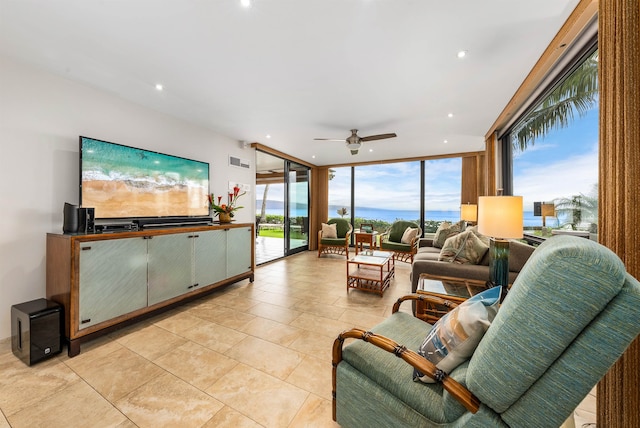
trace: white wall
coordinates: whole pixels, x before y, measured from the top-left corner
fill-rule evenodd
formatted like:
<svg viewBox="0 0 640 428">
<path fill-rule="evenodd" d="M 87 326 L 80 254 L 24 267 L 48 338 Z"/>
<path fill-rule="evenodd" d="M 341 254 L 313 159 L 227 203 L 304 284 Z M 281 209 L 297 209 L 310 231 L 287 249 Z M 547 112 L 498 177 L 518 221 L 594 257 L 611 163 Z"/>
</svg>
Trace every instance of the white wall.
<svg viewBox="0 0 640 428">
<path fill-rule="evenodd" d="M 0 339 L 10 337 L 10 307 L 14 304 L 45 297 L 45 233 L 61 233 L 63 202 L 78 203 L 79 180 L 78 139 L 80 135 L 203 161 L 210 163 L 211 190 L 218 194 L 225 192 L 229 181 L 251 184 L 251 191 L 240 200 L 245 209 L 239 211 L 235 220 L 242 222 L 255 222 L 255 157 L 253 149 L 243 149 L 237 141 L 192 124 L 137 105 L 111 94 L 44 72 L 22 63 L 0 56 Z M 229 154 L 250 160 L 252 169 L 246 170 L 227 165 Z"/>
</svg>

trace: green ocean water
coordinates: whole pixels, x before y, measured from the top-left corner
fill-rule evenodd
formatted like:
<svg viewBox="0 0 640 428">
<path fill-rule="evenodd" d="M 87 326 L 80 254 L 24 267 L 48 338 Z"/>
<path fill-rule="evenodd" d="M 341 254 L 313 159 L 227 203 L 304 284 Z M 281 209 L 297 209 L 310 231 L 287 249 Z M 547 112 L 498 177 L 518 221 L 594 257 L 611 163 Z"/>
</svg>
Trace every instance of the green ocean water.
<svg viewBox="0 0 640 428">
<path fill-rule="evenodd" d="M 123 182 L 141 189 L 149 187 L 155 190 L 176 186 L 198 187 L 203 186 L 208 187 L 209 169 L 209 163 L 196 161 L 116 144 L 101 141 L 89 138 L 82 137 L 82 182 L 98 180 Z"/>
</svg>

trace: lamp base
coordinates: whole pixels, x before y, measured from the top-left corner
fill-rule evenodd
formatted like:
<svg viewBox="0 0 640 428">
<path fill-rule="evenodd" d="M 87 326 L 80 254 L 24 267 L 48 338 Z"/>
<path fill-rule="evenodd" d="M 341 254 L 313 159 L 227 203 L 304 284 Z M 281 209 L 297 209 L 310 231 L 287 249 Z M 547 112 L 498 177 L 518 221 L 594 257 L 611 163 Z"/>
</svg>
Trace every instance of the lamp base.
<svg viewBox="0 0 640 428">
<path fill-rule="evenodd" d="M 489 268 L 490 272 L 489 287 L 502 286 L 503 288 L 501 299 L 501 302 L 506 295 L 508 289 L 509 271 L 509 264 L 508 260 L 509 254 L 509 240 L 490 238 L 490 249 L 489 247 L 490 256 Z"/>
</svg>

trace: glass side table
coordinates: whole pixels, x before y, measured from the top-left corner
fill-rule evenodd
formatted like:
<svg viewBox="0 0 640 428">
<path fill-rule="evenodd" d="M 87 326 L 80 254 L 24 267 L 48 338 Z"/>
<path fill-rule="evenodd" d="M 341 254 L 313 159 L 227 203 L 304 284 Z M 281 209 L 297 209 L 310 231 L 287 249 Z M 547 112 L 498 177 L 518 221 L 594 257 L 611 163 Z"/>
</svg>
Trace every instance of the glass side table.
<svg viewBox="0 0 640 428">
<path fill-rule="evenodd" d="M 487 282 L 483 281 L 441 276 L 422 273 L 419 278 L 417 290 L 417 294 L 431 296 L 438 299 L 435 301 L 416 301 L 416 317 L 433 324 L 454 307 L 465 301 L 470 297 L 487 289 Z"/>
</svg>

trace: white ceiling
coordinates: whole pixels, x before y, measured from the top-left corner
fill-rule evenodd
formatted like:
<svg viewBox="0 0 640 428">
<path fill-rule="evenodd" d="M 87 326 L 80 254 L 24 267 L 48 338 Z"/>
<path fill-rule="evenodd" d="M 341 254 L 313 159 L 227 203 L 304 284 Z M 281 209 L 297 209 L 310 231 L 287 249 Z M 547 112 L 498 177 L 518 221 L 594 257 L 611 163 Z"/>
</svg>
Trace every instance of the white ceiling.
<svg viewBox="0 0 640 428">
<path fill-rule="evenodd" d="M 18 58 L 50 71 L 118 95 L 139 104 L 193 122 L 240 141 L 258 142 L 317 165 L 336 164 L 483 150 L 485 134 L 579 1 L 573 0 L 253 0 L 252 8 L 242 8 L 238 0 L 0 0 L 0 54 Z M 359 136 L 395 132 L 398 138 L 367 142 L 358 155 L 353 157 L 342 143 L 314 141 L 314 137 L 347 138 L 351 128 L 359 129 Z M 456 58 L 460 49 L 469 52 L 463 60 Z M 165 86 L 161 93 L 155 89 L 157 82 Z"/>
</svg>

